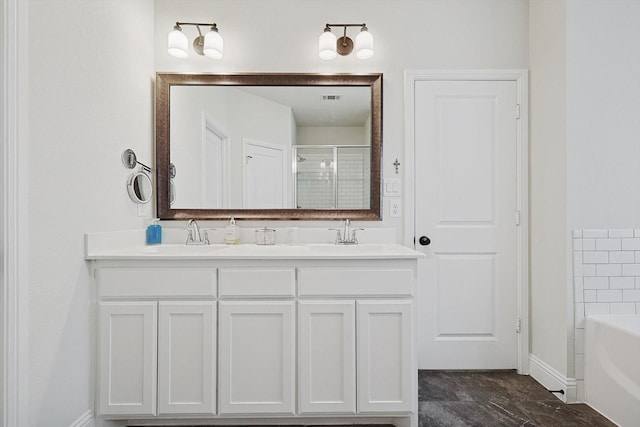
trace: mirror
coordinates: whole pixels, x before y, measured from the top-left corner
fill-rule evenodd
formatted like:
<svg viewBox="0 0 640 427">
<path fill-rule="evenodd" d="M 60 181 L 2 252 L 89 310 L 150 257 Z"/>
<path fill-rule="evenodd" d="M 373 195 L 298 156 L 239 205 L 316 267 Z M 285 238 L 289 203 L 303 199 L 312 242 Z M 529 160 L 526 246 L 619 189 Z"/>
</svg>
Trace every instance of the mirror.
<svg viewBox="0 0 640 427">
<path fill-rule="evenodd" d="M 152 184 L 151 179 L 145 171 L 141 170 L 131 174 L 128 180 L 127 187 L 128 193 L 132 201 L 139 204 L 146 204 L 151 200 L 153 187 Z"/>
<path fill-rule="evenodd" d="M 380 220 L 380 171 L 382 140 L 382 74 L 349 75 L 281 74 L 247 74 L 235 75 L 158 73 L 156 77 L 156 159 L 158 216 L 163 219 L 227 219 L 232 216 L 238 219 L 301 220 L 329 220 L 333 219 Z M 180 172 L 172 179 L 168 170 L 171 163 Z"/>
</svg>

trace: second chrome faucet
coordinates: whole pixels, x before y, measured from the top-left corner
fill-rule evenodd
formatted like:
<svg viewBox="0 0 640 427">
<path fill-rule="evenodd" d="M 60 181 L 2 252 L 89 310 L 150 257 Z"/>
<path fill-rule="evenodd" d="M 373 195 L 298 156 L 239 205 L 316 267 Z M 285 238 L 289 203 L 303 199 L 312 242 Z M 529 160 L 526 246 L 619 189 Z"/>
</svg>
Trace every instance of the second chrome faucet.
<svg viewBox="0 0 640 427">
<path fill-rule="evenodd" d="M 344 229 L 333 228 L 329 229 L 336 231 L 335 244 L 352 245 L 358 244 L 356 232 L 360 230 L 365 230 L 362 228 L 352 228 L 350 219 L 346 219 L 344 225 Z"/>
</svg>

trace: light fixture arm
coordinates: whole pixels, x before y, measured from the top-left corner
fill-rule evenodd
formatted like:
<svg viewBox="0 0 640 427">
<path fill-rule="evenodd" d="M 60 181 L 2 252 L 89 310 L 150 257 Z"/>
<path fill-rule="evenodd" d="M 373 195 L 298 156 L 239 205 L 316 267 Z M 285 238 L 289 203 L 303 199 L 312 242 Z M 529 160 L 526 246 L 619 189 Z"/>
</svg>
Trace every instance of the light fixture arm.
<svg viewBox="0 0 640 427">
<path fill-rule="evenodd" d="M 366 27 L 366 23 L 358 24 L 333 24 L 327 23 L 325 28 L 338 27 Z"/>
<path fill-rule="evenodd" d="M 198 27 L 198 30 L 200 33 L 200 29 L 199 27 L 202 26 L 217 27 L 217 25 L 215 22 L 210 24 L 211 23 L 200 23 L 180 22 L 176 22 L 176 26 L 180 27 L 184 25 L 194 26 Z"/>
</svg>

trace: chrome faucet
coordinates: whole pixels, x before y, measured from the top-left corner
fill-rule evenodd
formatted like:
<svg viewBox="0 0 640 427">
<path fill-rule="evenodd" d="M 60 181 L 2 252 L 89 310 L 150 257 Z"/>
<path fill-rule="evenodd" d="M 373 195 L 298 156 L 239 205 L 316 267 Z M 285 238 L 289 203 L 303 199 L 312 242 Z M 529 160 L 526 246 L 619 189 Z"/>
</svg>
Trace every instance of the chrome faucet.
<svg viewBox="0 0 640 427">
<path fill-rule="evenodd" d="M 346 218 L 343 231 L 337 228 L 331 228 L 330 230 L 336 231 L 336 235 L 335 244 L 352 245 L 358 244 L 356 232 L 365 229 L 359 228 L 351 228 L 351 221 Z"/>
<path fill-rule="evenodd" d="M 186 245 L 209 245 L 210 243 L 208 237 L 207 229 L 201 231 L 196 221 L 192 219 L 188 221 L 187 228 L 188 233 L 186 243 Z"/>
</svg>

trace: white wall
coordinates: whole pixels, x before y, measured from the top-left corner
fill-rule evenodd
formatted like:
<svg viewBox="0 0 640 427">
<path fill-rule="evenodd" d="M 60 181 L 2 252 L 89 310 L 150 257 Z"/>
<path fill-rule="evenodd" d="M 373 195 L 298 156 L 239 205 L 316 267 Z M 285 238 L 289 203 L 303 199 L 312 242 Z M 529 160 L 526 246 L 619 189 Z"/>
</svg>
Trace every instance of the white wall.
<svg viewBox="0 0 640 427">
<path fill-rule="evenodd" d="M 90 281 L 83 255 L 83 232 L 140 228 L 145 222 L 136 216 L 136 207 L 128 198 L 125 185 L 130 170 L 124 168 L 119 156 L 125 148 L 133 148 L 142 162 L 152 162 L 153 1 L 85 0 L 29 0 L 28 117 L 29 137 L 23 143 L 28 145 L 29 194 L 22 195 L 28 198 L 29 214 L 28 266 L 29 356 L 28 402 L 29 424 L 33 426 L 67 426 L 92 407 L 90 340 L 92 329 L 90 318 Z"/>
<path fill-rule="evenodd" d="M 523 0 L 351 0 L 347 2 L 335 0 L 317 1 L 287 0 L 221 0 L 214 2 L 203 0 L 155 0 L 155 70 L 161 72 L 278 72 L 349 73 L 382 72 L 384 76 L 383 177 L 396 177 L 392 163 L 396 158 L 403 159 L 404 97 L 404 70 L 434 68 L 528 68 L 528 2 Z M 216 61 L 193 54 L 182 60 L 169 56 L 166 50 L 166 38 L 176 21 L 207 22 L 214 19 L 225 42 L 225 58 Z M 321 60 L 317 54 L 318 38 L 327 22 L 365 22 L 374 37 L 376 54 L 371 60 L 359 61 L 352 55 L 329 61 Z M 397 227 L 399 237 L 403 231 L 402 219 L 393 218 L 365 225 Z M 183 31 L 191 39 L 196 35 L 195 28 L 184 27 Z M 401 165 L 400 174 L 404 173 L 405 165 Z"/>
<path fill-rule="evenodd" d="M 352 145 L 356 144 L 363 145 L 370 145 L 370 139 L 365 141 L 365 135 L 369 135 L 364 126 L 360 127 L 297 127 L 297 140 L 299 145 Z M 366 122 L 370 124 L 371 121 Z"/>
<path fill-rule="evenodd" d="M 629 237 L 629 230 L 640 229 L 640 119 L 640 57 L 633 53 L 640 51 L 640 3 L 636 0 L 567 0 L 567 36 L 566 40 L 567 106 L 567 216 L 566 241 L 571 241 L 570 231 L 575 230 L 578 236 L 584 228 L 585 239 L 596 236 Z M 574 375 L 578 380 L 578 399 L 585 397 L 580 379 L 582 370 L 581 337 L 582 320 L 585 315 L 603 313 L 617 313 L 632 307 L 634 301 L 626 291 L 620 291 L 616 277 L 596 292 L 592 277 L 584 277 L 584 283 L 578 283 L 579 275 L 590 276 L 588 252 L 584 252 L 584 261 L 579 258 L 579 248 L 575 247 L 577 257 L 571 266 L 571 257 L 567 261 L 570 274 L 566 281 L 570 304 L 575 300 L 575 360 L 570 353 L 569 364 L 575 361 Z M 631 276 L 628 266 L 622 266 L 622 276 Z M 596 280 L 607 280 L 603 272 L 598 271 Z M 613 265 L 607 268 L 617 268 L 615 259 L 607 258 Z M 569 245 L 565 253 L 571 254 L 572 249 Z M 618 294 L 622 294 L 622 302 L 617 301 Z M 572 275 L 577 276 L 575 289 Z M 628 249 L 622 243 L 621 250 Z M 584 242 L 575 240 L 576 244 Z"/>
<path fill-rule="evenodd" d="M 221 131 L 230 134 L 228 119 L 229 113 L 228 100 L 229 92 L 227 87 L 211 87 L 205 90 L 195 87 L 184 86 L 171 91 L 171 101 L 172 111 L 177 112 L 171 115 L 170 130 L 170 140 L 180 142 L 172 147 L 170 160 L 176 167 L 176 176 L 174 180 L 176 187 L 176 191 L 174 207 L 203 208 L 203 135 L 203 112 L 208 119 L 213 119 Z"/>
<path fill-rule="evenodd" d="M 530 196 L 530 259 L 531 353 L 563 375 L 567 376 L 567 328 L 563 327 L 568 323 L 566 282 L 567 278 L 566 209 L 566 102 L 565 44 L 566 34 L 565 1 L 531 0 L 529 24 L 530 32 Z"/>
<path fill-rule="evenodd" d="M 568 190 L 567 209 L 569 228 L 636 228 L 640 222 L 640 96 L 640 56 L 636 54 L 640 49 L 640 3 L 636 0 L 567 0 L 567 158 Z"/>
<path fill-rule="evenodd" d="M 531 135 L 531 283 L 532 353 L 567 378 L 580 377 L 580 365 L 573 356 L 574 346 L 579 346 L 580 337 L 574 342 L 574 319 L 581 320 L 585 314 L 582 291 L 574 294 L 574 261 L 572 255 L 572 230 L 590 229 L 607 234 L 607 229 L 637 229 L 640 215 L 640 192 L 636 191 L 640 178 L 640 145 L 638 141 L 640 134 L 640 57 L 631 53 L 640 50 L 640 3 L 635 0 L 566 0 L 560 1 L 530 0 Z M 578 399 L 582 382 L 578 380 Z"/>
</svg>

